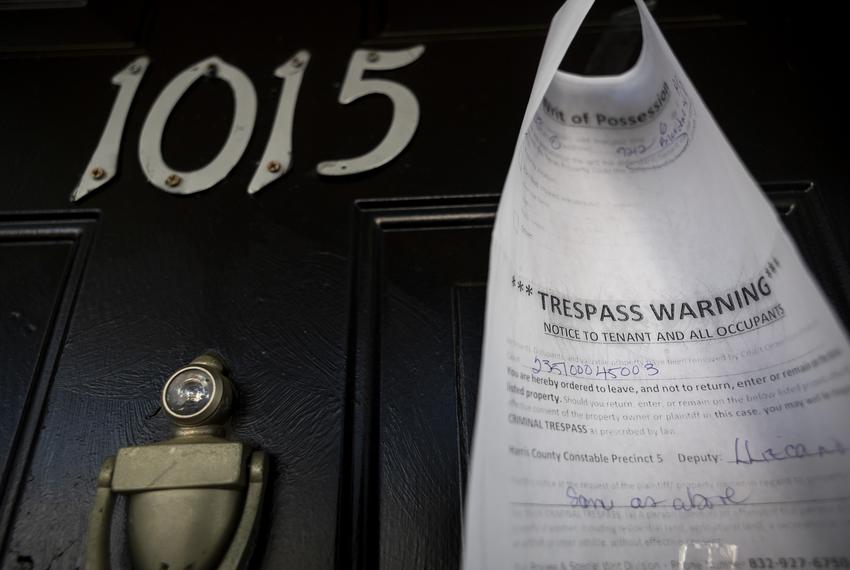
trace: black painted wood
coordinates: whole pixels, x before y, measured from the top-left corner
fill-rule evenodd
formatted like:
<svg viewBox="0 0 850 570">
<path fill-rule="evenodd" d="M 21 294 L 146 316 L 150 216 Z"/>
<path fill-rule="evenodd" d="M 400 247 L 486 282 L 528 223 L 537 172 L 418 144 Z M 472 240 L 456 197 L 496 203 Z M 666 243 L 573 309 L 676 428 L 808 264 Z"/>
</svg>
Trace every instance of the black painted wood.
<svg viewBox="0 0 850 570">
<path fill-rule="evenodd" d="M 407 15 L 399 1 L 323 4 L 200 2 L 114 3 L 116 28 L 93 27 L 87 44 L 67 11 L 68 30 L 51 32 L 50 21 L 3 37 L 19 46 L 0 54 L 0 226 L 24 222 L 37 229 L 63 227 L 64 237 L 41 237 L 24 260 L 20 243 L 0 254 L 0 299 L 31 304 L 43 337 L 18 346 L 20 330 L 3 323 L 0 355 L 13 363 L 5 377 L 1 441 L 13 456 L 0 503 L 0 565 L 4 568 L 79 568 L 98 465 L 120 446 L 150 442 L 168 435 L 167 423 L 158 410 L 158 390 L 170 371 L 207 349 L 217 350 L 229 363 L 239 396 L 234 434 L 271 452 L 271 485 L 254 568 L 451 568 L 457 564 L 462 492 L 475 399 L 489 227 L 539 57 L 548 11 L 533 3 L 416 4 Z M 827 6 L 804 6 L 793 19 L 782 12 L 792 3 L 658 2 L 662 27 L 707 104 L 756 178 L 764 181 L 815 180 L 816 193 L 785 195 L 796 204 L 789 219 L 801 247 L 845 316 L 847 217 L 850 213 L 841 126 L 846 122 L 824 70 L 835 47 L 828 22 L 839 21 Z M 213 53 L 238 66 L 253 79 L 259 104 L 256 127 L 247 151 L 230 176 L 207 192 L 187 197 L 169 196 L 146 183 L 136 156 L 144 115 L 172 76 Z M 381 170 L 342 179 L 321 179 L 314 171 L 318 161 L 362 153 L 380 140 L 391 116 L 389 102 L 374 96 L 344 107 L 335 102 L 351 50 L 366 44 L 387 49 L 425 42 L 424 57 L 407 68 L 380 74 L 409 86 L 421 102 L 421 125 L 406 152 Z M 203 80 L 178 104 L 165 132 L 164 155 L 175 167 L 194 168 L 213 156 L 226 135 L 232 103 L 222 84 Z M 77 205 L 67 201 L 95 147 L 117 91 L 109 78 L 141 52 L 153 59 L 127 120 L 117 179 Z M 253 198 L 244 193 L 268 138 L 281 86 L 272 71 L 300 47 L 313 51 L 296 109 L 293 171 Z M 636 47 L 634 26 L 609 16 L 630 4 L 626 0 L 600 5 L 564 62 L 570 70 L 623 71 Z M 118 522 L 114 535 L 115 567 L 127 567 L 127 547 Z M 74 251 L 60 272 L 62 246 Z M 13 16 L 38 22 L 37 13 Z M 2 12 L 0 28 L 14 15 Z"/>
<path fill-rule="evenodd" d="M 3 365 L 0 386 L 3 394 L 0 453 L 0 530 L 7 528 L 13 515 L 15 494 L 24 481 L 30 455 L 39 429 L 44 408 L 58 365 L 59 357 L 67 342 L 66 337 L 93 240 L 97 219 L 96 213 L 81 211 L 0 216 L 0 253 L 4 270 L 0 275 L 0 318 L 2 337 L 0 348 L 0 361 Z"/>
<path fill-rule="evenodd" d="M 362 201 L 355 204 L 354 294 L 352 300 L 352 328 L 346 434 L 338 564 L 342 567 L 373 568 L 438 568 L 455 566 L 460 540 L 461 487 L 468 444 L 460 440 L 459 422 L 465 418 L 464 386 L 458 385 L 456 363 L 461 363 L 458 325 L 452 288 L 457 284 L 486 280 L 487 252 L 497 196 L 483 195 L 423 199 Z M 410 530 L 428 528 L 426 533 Z M 464 247 L 450 246 L 462 242 Z"/>
<path fill-rule="evenodd" d="M 50 325 L 55 300 L 61 291 L 63 273 L 69 256 L 72 243 L 60 241 L 38 243 L 3 240 L 0 244 L 0 267 L 15 267 L 15 271 L 0 273 L 0 289 L 3 293 L 0 303 L 0 337 L 4 340 L 0 346 L 0 370 L 4 370 L 0 382 L 0 393 L 4 394 L 0 402 L 0 474 L 5 473 L 10 453 L 16 438 L 17 428 L 27 408 L 27 403 L 32 381 L 36 375 L 43 344 L 52 332 Z M 0 475 L 0 489 L 5 478 Z"/>
<path fill-rule="evenodd" d="M 65 2 L 10 2 L 0 2 L 0 53 L 16 56 L 41 55 L 46 53 L 60 55 L 70 52 L 94 53 L 105 50 L 132 50 L 140 48 L 139 41 L 143 35 L 152 15 L 153 2 L 142 0 L 127 0 L 117 3 L 106 0 L 72 0 Z"/>
</svg>

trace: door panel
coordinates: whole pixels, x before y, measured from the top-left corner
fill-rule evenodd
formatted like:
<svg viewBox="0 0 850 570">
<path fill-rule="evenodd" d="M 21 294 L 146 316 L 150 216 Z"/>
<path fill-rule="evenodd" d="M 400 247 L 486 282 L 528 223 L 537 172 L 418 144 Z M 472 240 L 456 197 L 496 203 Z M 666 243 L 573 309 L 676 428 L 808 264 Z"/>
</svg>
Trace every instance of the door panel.
<svg viewBox="0 0 850 570">
<path fill-rule="evenodd" d="M 29 393 L 36 376 L 45 340 L 50 337 L 52 316 L 56 298 L 60 296 L 65 268 L 71 252 L 72 242 L 57 241 L 40 243 L 36 242 L 3 240 L 0 244 L 0 266 L 12 268 L 16 271 L 0 273 L 0 332 L 4 342 L 0 346 L 0 370 L 4 371 L 0 383 L 0 391 L 4 395 L 0 401 L 0 467 L 0 473 L 4 473 L 20 421 L 25 413 Z"/>
<path fill-rule="evenodd" d="M 457 323 L 477 320 L 467 312 L 468 303 L 460 307 L 452 292 L 457 285 L 481 283 L 486 274 L 488 245 L 496 197 L 484 196 L 397 202 L 359 202 L 356 207 L 358 243 L 352 309 L 356 315 L 352 328 L 356 358 L 349 377 L 346 492 L 343 520 L 351 531 L 352 539 L 340 562 L 360 568 L 453 568 L 460 544 L 462 481 L 471 424 L 467 423 L 468 390 L 456 366 L 465 362 L 458 350 L 468 344 L 460 341 L 477 328 L 471 323 L 461 337 Z M 464 321 L 456 321 L 455 310 L 463 310 Z"/>
<path fill-rule="evenodd" d="M 0 530 L 7 525 L 12 514 L 13 500 L 24 477 L 28 459 L 37 436 L 42 412 L 61 353 L 65 345 L 68 325 L 72 317 L 98 219 L 92 215 L 45 212 L 45 213 L 0 217 L 0 351 L 0 458 Z"/>
</svg>

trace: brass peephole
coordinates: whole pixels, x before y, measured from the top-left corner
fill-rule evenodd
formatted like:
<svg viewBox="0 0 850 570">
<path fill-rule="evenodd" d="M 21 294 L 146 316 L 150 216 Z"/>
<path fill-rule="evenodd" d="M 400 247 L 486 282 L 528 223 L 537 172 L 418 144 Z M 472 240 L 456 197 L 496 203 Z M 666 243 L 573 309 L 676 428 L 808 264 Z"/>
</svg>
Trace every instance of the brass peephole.
<svg viewBox="0 0 850 570">
<path fill-rule="evenodd" d="M 224 424 L 229 419 L 233 392 L 221 361 L 212 355 L 202 355 L 176 372 L 167 380 L 162 391 L 162 407 L 175 425 L 172 439 L 151 444 L 121 448 L 116 455 L 105 460 L 98 476 L 95 502 L 90 516 L 85 569 L 106 570 L 110 568 L 110 529 L 115 497 L 118 493 L 127 497 L 127 530 L 133 568 L 139 570 L 185 569 L 200 570 L 212 569 L 227 570 L 242 568 L 247 561 L 259 521 L 267 467 L 267 455 L 261 450 L 253 451 L 245 444 L 226 439 Z"/>
</svg>

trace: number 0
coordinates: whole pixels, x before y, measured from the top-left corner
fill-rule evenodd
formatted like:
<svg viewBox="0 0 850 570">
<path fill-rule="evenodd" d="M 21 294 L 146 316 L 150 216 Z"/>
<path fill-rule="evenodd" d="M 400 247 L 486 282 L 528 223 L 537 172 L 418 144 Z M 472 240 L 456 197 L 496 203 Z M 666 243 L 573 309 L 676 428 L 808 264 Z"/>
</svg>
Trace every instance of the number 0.
<svg viewBox="0 0 850 570">
<path fill-rule="evenodd" d="M 191 194 L 208 189 L 224 178 L 239 161 L 246 148 L 253 129 L 257 105 L 256 92 L 249 78 L 240 70 L 213 56 L 194 65 L 176 76 L 163 90 L 149 111 L 141 133 L 139 145 L 139 157 L 142 168 L 151 183 L 164 191 L 176 194 Z M 202 168 L 188 172 L 178 171 L 167 166 L 162 156 L 161 147 L 163 133 L 168 117 L 179 100 L 190 86 L 198 79 L 205 74 L 224 80 L 232 89 L 235 103 L 234 116 L 228 138 L 216 157 Z"/>
</svg>

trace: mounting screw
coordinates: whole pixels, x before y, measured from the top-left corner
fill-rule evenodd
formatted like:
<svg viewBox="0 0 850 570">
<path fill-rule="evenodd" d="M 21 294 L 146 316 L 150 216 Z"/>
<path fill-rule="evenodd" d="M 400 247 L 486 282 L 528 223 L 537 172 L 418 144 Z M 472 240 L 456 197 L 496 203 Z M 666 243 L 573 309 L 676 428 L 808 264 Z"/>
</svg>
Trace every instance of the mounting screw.
<svg viewBox="0 0 850 570">
<path fill-rule="evenodd" d="M 282 167 L 281 163 L 279 161 L 273 160 L 267 164 L 267 170 L 272 173 L 276 173 L 280 171 Z"/>
<path fill-rule="evenodd" d="M 372 63 L 376 62 L 380 59 L 380 55 L 375 51 L 369 51 L 367 55 L 367 61 Z"/>
<path fill-rule="evenodd" d="M 137 74 L 142 70 L 142 66 L 138 63 L 134 63 L 130 66 L 129 70 L 131 74 Z"/>
<path fill-rule="evenodd" d="M 179 175 L 175 174 L 171 174 L 166 178 L 165 182 L 167 186 L 172 187 L 176 187 L 181 183 L 182 179 Z"/>
<path fill-rule="evenodd" d="M 106 174 L 106 172 L 103 168 L 99 167 L 95 167 L 91 172 L 91 175 L 93 179 L 98 180 L 102 179 Z"/>
<path fill-rule="evenodd" d="M 218 65 L 214 63 L 211 63 L 207 65 L 206 71 L 206 75 L 209 77 L 217 77 L 218 73 Z"/>
<path fill-rule="evenodd" d="M 294 68 L 300 68 L 302 67 L 304 63 L 300 58 L 296 57 L 294 58 L 293 58 L 291 62 Z"/>
</svg>

